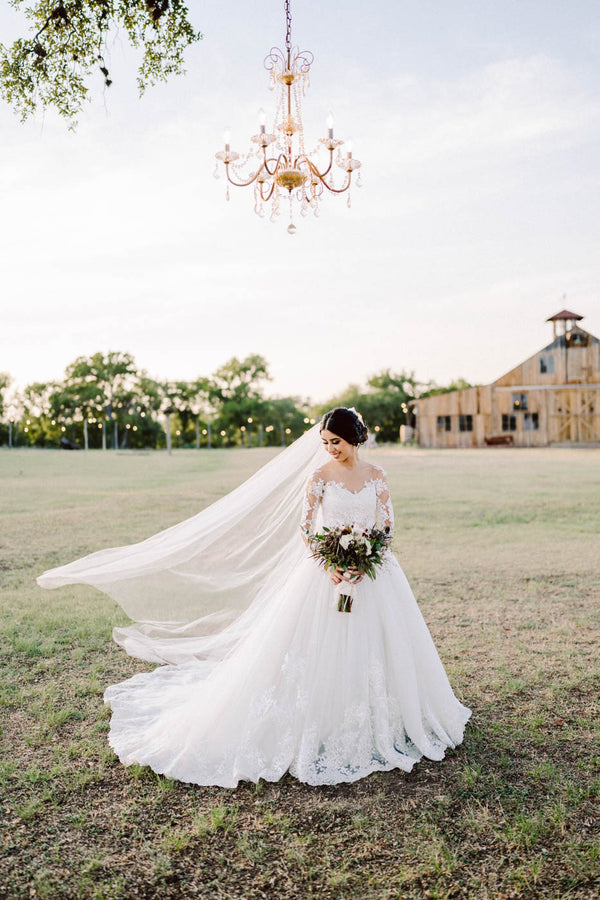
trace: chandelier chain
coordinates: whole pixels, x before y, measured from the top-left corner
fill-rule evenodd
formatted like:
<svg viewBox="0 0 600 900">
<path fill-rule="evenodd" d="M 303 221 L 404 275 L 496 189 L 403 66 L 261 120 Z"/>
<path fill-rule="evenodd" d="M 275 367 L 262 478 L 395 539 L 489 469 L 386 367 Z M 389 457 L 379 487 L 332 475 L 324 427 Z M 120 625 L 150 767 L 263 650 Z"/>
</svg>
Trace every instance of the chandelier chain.
<svg viewBox="0 0 600 900">
<path fill-rule="evenodd" d="M 285 0 L 286 28 L 286 50 L 289 58 L 291 51 L 292 46 L 291 41 L 291 21 L 290 0 Z"/>
</svg>

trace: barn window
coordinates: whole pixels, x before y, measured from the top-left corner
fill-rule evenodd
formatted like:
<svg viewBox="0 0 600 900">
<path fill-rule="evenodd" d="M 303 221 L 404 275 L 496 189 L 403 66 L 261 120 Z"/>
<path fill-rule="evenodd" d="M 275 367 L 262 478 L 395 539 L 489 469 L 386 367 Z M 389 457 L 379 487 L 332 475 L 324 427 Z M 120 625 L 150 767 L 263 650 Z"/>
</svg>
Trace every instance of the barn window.
<svg viewBox="0 0 600 900">
<path fill-rule="evenodd" d="M 441 415 L 437 417 L 437 431 L 444 431 L 448 432 L 451 431 L 451 417 L 448 415 Z"/>
<path fill-rule="evenodd" d="M 573 331 L 566 334 L 566 342 L 568 346 L 579 347 L 588 347 L 588 336 L 586 333 L 579 331 Z"/>
<path fill-rule="evenodd" d="M 469 432 L 473 431 L 473 416 L 469 414 L 467 415 L 459 415 L 459 430 L 462 432 Z"/>
<path fill-rule="evenodd" d="M 508 414 L 502 414 L 502 431 L 516 431 L 516 416 Z"/>
<path fill-rule="evenodd" d="M 512 394 L 513 406 L 513 410 L 518 411 L 523 410 L 527 410 L 528 407 L 527 402 L 527 394 L 520 393 Z"/>
<path fill-rule="evenodd" d="M 554 359 L 553 355 L 540 357 L 540 373 L 544 374 L 545 373 L 550 374 L 554 374 Z"/>
<path fill-rule="evenodd" d="M 539 430 L 539 417 L 538 413 L 524 413 L 524 430 Z"/>
</svg>

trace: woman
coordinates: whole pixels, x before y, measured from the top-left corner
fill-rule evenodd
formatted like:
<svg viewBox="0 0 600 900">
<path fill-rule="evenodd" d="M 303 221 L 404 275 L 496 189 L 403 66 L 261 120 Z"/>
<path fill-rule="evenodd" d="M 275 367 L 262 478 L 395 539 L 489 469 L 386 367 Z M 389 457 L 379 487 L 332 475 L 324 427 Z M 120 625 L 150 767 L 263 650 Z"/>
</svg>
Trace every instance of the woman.
<svg viewBox="0 0 600 900">
<path fill-rule="evenodd" d="M 318 525 L 393 526 L 393 510 L 384 471 L 359 458 L 359 447 L 367 440 L 367 429 L 357 412 L 339 407 L 324 415 L 322 422 L 230 495 L 185 523 L 132 547 L 104 551 L 43 575 L 38 581 L 47 588 L 74 582 L 93 584 L 118 599 L 126 610 L 141 621 L 127 629 L 116 629 L 115 639 L 134 655 L 171 663 L 108 688 L 104 699 L 113 709 L 109 742 L 123 763 L 149 765 L 157 772 L 190 783 L 235 787 L 240 780 L 277 780 L 287 771 L 309 785 L 351 782 L 377 770 L 410 769 L 423 755 L 436 760 L 461 741 L 470 711 L 457 701 L 402 570 L 389 550 L 374 582 L 357 572 L 326 571 L 313 559 L 298 535 L 298 480 L 310 471 L 300 523 L 305 542 Z M 334 592 L 346 580 L 357 582 L 351 614 L 339 613 Z"/>
</svg>

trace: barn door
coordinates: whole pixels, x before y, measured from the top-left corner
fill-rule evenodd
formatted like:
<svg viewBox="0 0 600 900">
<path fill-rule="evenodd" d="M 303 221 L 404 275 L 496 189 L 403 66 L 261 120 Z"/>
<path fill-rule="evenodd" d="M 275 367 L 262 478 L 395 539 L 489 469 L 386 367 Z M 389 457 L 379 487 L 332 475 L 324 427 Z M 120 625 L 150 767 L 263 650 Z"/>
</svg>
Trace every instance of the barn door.
<svg viewBox="0 0 600 900">
<path fill-rule="evenodd" d="M 587 391 L 581 391 L 580 396 L 579 427 L 579 440 L 583 442 L 590 442 L 599 440 L 596 433 L 594 416 L 596 404 L 596 392 L 592 390 Z"/>
<path fill-rule="evenodd" d="M 549 411 L 550 419 L 549 442 L 562 442 L 569 441 L 581 443 L 598 440 L 594 426 L 595 391 L 564 390 L 553 392 Z"/>
</svg>

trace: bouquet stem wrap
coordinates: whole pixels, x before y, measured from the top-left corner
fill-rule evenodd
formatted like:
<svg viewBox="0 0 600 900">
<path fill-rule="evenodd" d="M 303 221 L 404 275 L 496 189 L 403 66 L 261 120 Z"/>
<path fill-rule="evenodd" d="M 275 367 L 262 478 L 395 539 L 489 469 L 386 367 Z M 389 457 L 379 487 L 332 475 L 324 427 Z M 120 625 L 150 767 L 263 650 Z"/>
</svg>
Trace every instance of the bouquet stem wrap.
<svg viewBox="0 0 600 900">
<path fill-rule="evenodd" d="M 343 581 L 336 587 L 337 605 L 338 612 L 344 612 L 351 613 L 352 605 L 354 598 L 354 593 L 355 585 L 351 582 Z"/>
</svg>

